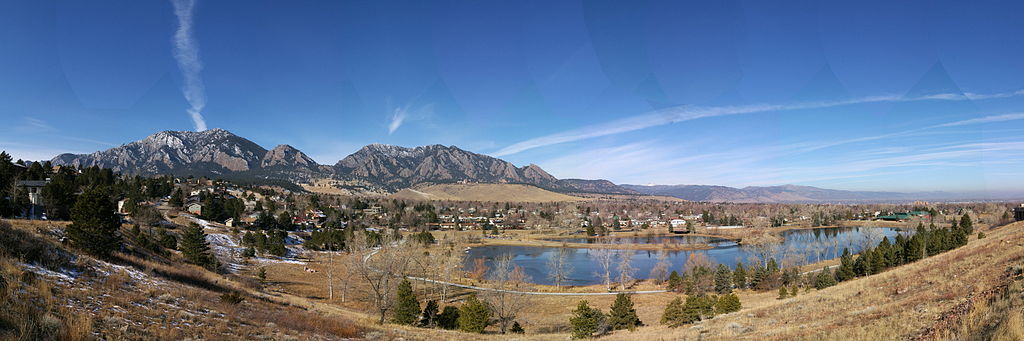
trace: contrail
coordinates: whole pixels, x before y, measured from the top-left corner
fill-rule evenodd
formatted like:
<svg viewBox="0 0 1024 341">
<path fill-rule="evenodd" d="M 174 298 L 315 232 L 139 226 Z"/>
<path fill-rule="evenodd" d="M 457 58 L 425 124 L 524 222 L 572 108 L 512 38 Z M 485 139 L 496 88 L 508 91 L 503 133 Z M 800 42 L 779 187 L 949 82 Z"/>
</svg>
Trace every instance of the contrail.
<svg viewBox="0 0 1024 341">
<path fill-rule="evenodd" d="M 679 106 L 637 116 L 617 120 L 530 139 L 513 144 L 495 152 L 492 156 L 499 157 L 545 146 L 629 132 L 658 126 L 703 118 L 769 112 L 828 108 L 833 107 L 859 104 L 891 102 L 910 102 L 931 100 L 948 101 L 980 100 L 1015 97 L 1024 95 L 1024 90 L 1010 92 L 989 94 L 977 94 L 973 93 L 959 94 L 946 93 L 915 97 L 905 97 L 893 95 L 864 97 L 844 100 L 825 101 L 789 104 L 767 104 L 713 107 Z"/>
<path fill-rule="evenodd" d="M 187 110 L 197 131 L 203 131 L 207 129 L 206 123 L 202 113 L 206 103 L 206 97 L 203 83 L 200 77 L 202 66 L 199 56 L 199 50 L 198 45 L 193 35 L 193 17 L 196 0 L 172 0 L 176 16 L 178 20 L 178 28 L 174 36 L 174 57 L 184 77 L 183 94 L 191 106 Z"/>
</svg>

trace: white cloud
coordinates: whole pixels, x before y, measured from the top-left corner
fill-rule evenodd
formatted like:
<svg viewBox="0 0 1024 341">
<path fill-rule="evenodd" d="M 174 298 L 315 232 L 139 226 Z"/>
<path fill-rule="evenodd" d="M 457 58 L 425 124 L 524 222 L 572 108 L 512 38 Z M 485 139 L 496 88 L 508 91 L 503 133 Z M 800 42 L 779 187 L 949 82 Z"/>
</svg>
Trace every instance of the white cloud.
<svg viewBox="0 0 1024 341">
<path fill-rule="evenodd" d="M 965 125 L 987 123 L 1007 121 L 1014 120 L 1019 120 L 1024 119 L 1024 113 L 1010 113 L 1012 114 L 995 115 L 978 118 L 959 121 L 933 126 L 933 128 L 945 127 L 960 126 Z"/>
<path fill-rule="evenodd" d="M 390 110 L 391 114 L 388 118 L 388 123 L 387 127 L 389 135 L 393 133 L 406 122 L 409 121 L 419 120 L 428 118 L 433 112 L 433 105 L 429 104 L 414 108 L 408 105 Z"/>
<path fill-rule="evenodd" d="M 1012 92 L 993 94 L 940 94 L 917 97 L 907 97 L 891 95 L 883 96 L 874 96 L 845 100 L 811 102 L 792 104 L 767 104 L 715 107 L 680 106 L 661 110 L 651 113 L 622 119 L 530 139 L 513 144 L 499 150 L 491 155 L 498 157 L 517 153 L 539 147 L 634 131 L 669 124 L 710 117 L 757 113 L 814 109 L 860 104 L 890 102 L 908 102 L 930 100 L 943 100 L 954 101 L 1012 97 L 1024 95 L 1024 90 Z"/>
<path fill-rule="evenodd" d="M 389 135 L 393 133 L 402 125 L 406 118 L 408 114 L 407 109 L 403 107 L 404 108 L 398 108 L 394 109 L 391 117 L 390 122 L 388 125 L 388 133 Z"/>
<path fill-rule="evenodd" d="M 206 130 L 207 126 L 202 111 L 206 104 L 206 98 L 204 85 L 200 76 L 202 69 L 202 64 L 199 58 L 199 48 L 193 34 L 193 17 L 196 0 L 172 0 L 176 16 L 178 20 L 178 28 L 174 36 L 174 57 L 183 74 L 184 82 L 182 91 L 184 96 L 189 103 L 190 107 L 187 111 L 194 124 L 194 128 L 198 131 Z"/>
</svg>

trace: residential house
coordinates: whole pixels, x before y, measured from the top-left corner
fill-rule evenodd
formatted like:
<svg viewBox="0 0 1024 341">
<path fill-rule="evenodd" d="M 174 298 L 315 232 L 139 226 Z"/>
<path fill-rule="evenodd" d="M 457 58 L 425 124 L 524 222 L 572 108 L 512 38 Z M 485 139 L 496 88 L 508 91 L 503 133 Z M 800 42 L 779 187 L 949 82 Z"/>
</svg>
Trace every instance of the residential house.
<svg viewBox="0 0 1024 341">
<path fill-rule="evenodd" d="M 197 202 L 193 202 L 186 205 L 186 211 L 191 214 L 196 215 L 202 215 L 202 210 L 203 206 L 202 204 Z"/>
<path fill-rule="evenodd" d="M 41 194 L 42 190 L 49 181 L 49 179 L 45 180 L 31 180 L 17 181 L 16 186 L 21 189 L 24 189 L 28 194 L 30 202 L 34 205 L 43 205 L 43 202 Z"/>
</svg>

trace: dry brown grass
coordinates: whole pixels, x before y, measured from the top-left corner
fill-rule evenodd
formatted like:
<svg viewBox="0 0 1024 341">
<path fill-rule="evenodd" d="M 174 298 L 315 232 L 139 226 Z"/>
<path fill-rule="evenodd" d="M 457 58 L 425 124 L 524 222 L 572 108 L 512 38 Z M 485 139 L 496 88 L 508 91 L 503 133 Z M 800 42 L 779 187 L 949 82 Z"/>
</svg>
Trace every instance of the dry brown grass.
<svg viewBox="0 0 1024 341">
<path fill-rule="evenodd" d="M 45 273 L 35 274 L 19 264 L 32 261 L 0 255 L 0 299 L 0 339 L 34 340 L 41 339 L 81 340 L 92 339 L 132 339 L 177 340 L 185 338 L 204 339 L 337 339 L 358 337 L 364 330 L 350 319 L 337 315 L 326 315 L 269 299 L 263 294 L 246 289 L 232 280 L 193 266 L 144 259 L 134 255 L 116 254 L 114 261 L 126 265 L 128 269 L 82 256 L 69 264 L 85 270 L 72 280 L 61 279 Z M 4 222 L 3 236 L 16 236 L 27 245 L 42 245 L 66 252 L 48 236 L 35 232 L 33 224 L 17 222 L 13 229 Z M 243 293 L 244 300 L 238 304 L 220 302 L 220 291 L 237 289 Z M 0 244 L 0 250 L 17 249 L 7 244 Z M 51 250 L 33 246 L 31 249 Z M 44 260 L 48 257 L 32 257 Z"/>
<path fill-rule="evenodd" d="M 701 336 L 706 339 L 811 340 L 882 340 L 903 339 L 915 336 L 934 326 L 955 307 L 974 296 L 1006 283 L 1005 269 L 1024 260 L 1024 223 L 1018 223 L 986 232 L 990 237 L 972 241 L 966 246 L 872 276 L 842 283 L 836 286 L 785 300 L 752 305 L 743 297 L 744 310 L 700 323 L 694 326 L 675 329 L 660 327 L 642 328 L 634 333 L 614 333 L 608 339 L 696 339 Z M 964 326 L 954 323 L 945 328 L 940 328 L 934 339 L 953 339 Z M 1014 328 L 1010 322 L 1006 322 L 1007 334 L 1012 336 Z M 992 315 L 978 311 L 978 316 Z"/>
</svg>

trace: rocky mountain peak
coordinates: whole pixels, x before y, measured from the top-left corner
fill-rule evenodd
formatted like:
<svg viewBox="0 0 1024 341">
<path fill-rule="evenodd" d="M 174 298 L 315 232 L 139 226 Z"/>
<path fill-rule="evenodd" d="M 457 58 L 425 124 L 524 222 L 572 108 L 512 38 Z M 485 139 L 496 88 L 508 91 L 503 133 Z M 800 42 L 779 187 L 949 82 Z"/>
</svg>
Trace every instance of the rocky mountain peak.
<svg viewBox="0 0 1024 341">
<path fill-rule="evenodd" d="M 294 167 L 303 168 L 309 170 L 318 166 L 317 162 L 297 149 L 287 144 L 281 144 L 266 153 L 261 160 L 260 166 L 264 168 L 271 167 Z"/>
</svg>

